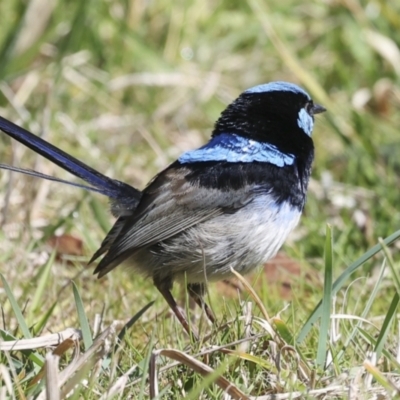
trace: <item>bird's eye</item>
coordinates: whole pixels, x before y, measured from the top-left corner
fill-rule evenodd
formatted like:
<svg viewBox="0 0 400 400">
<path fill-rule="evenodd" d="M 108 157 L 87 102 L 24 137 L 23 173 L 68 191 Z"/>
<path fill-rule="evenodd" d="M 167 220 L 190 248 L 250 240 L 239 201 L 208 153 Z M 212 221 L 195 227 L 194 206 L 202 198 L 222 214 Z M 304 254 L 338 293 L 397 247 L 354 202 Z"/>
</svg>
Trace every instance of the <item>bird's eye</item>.
<svg viewBox="0 0 400 400">
<path fill-rule="evenodd" d="M 306 103 L 305 108 L 308 114 L 312 115 L 313 113 L 313 109 L 314 105 L 313 101 L 310 101 Z"/>
</svg>

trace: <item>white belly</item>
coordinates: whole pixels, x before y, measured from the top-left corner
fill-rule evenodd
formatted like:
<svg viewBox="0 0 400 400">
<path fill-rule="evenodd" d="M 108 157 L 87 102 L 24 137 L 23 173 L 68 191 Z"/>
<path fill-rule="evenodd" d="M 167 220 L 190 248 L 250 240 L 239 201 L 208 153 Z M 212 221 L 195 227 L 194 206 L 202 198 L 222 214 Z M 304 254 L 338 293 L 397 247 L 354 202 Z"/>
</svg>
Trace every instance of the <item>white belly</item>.
<svg viewBox="0 0 400 400">
<path fill-rule="evenodd" d="M 292 207 L 286 202 L 278 206 L 268 195 L 259 195 L 255 200 L 233 214 L 224 214 L 190 228 L 184 233 L 162 244 L 163 250 L 161 259 L 154 254 L 152 259 L 146 258 L 144 265 L 147 271 L 160 276 L 173 274 L 174 278 L 180 280 L 185 279 L 190 283 L 221 280 L 232 275 L 231 267 L 243 275 L 263 264 L 277 253 L 289 234 L 298 223 L 301 213 L 299 209 Z"/>
</svg>

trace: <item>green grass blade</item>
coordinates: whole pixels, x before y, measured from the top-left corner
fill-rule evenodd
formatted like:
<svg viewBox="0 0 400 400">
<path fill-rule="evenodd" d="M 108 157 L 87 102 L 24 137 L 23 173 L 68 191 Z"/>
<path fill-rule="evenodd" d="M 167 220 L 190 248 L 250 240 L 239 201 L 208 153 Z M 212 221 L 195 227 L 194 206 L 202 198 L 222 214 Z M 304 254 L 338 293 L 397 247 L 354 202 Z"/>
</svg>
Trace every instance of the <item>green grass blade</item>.
<svg viewBox="0 0 400 400">
<path fill-rule="evenodd" d="M 32 350 L 22 350 L 21 353 L 22 354 L 36 365 L 39 369 L 43 367 L 44 363 L 44 360 L 42 356 L 36 352 Z M 16 341 L 18 338 L 12 335 L 8 332 L 4 330 L 0 329 L 0 336 L 1 340 L 6 341 Z M 18 367 L 22 367 L 22 364 Z M 16 359 L 13 360 L 16 361 Z"/>
<path fill-rule="evenodd" d="M 388 335 L 395 316 L 396 316 L 396 311 L 399 304 L 400 298 L 397 292 L 394 296 L 384 320 L 383 324 L 376 343 L 375 350 L 377 355 L 377 359 L 379 359 L 386 341 Z"/>
<path fill-rule="evenodd" d="M 398 294 L 400 295 L 400 278 L 398 273 L 396 269 L 390 252 L 388 248 L 381 239 L 379 241 L 382 247 L 382 249 L 385 255 L 389 265 L 393 279 L 394 284 Z"/>
<path fill-rule="evenodd" d="M 388 335 L 395 316 L 400 299 L 400 279 L 396 269 L 390 252 L 384 242 L 380 239 L 380 243 L 384 252 L 390 268 L 392 274 L 393 280 L 397 293 L 394 297 L 387 313 L 379 335 L 377 341 L 375 349 L 378 358 L 379 358 Z"/>
<path fill-rule="evenodd" d="M 86 352 L 93 343 L 92 335 L 88 320 L 85 312 L 83 303 L 76 284 L 72 281 L 73 290 L 75 301 L 80 327 L 82 331 L 82 335 L 85 350 Z"/>
<path fill-rule="evenodd" d="M 288 326 L 285 322 L 280 319 L 276 317 L 275 316 L 272 320 L 279 335 L 287 344 L 294 346 L 295 342 L 294 343 L 294 338 Z"/>
<path fill-rule="evenodd" d="M 43 303 L 43 297 L 45 293 L 45 288 L 48 281 L 51 269 L 55 259 L 56 252 L 54 250 L 47 262 L 44 266 L 39 273 L 40 275 L 39 281 L 37 283 L 36 287 L 30 308 L 27 320 L 31 322 L 32 325 L 34 317 L 38 309 Z"/>
<path fill-rule="evenodd" d="M 368 343 L 370 347 L 376 347 L 377 341 L 373 336 L 363 329 L 361 328 L 359 329 L 360 335 L 367 343 Z M 395 353 L 394 355 L 391 350 L 384 349 L 383 348 L 382 353 L 394 366 L 397 370 L 400 370 L 400 364 L 396 359 Z"/>
<path fill-rule="evenodd" d="M 327 225 L 326 232 L 325 255 L 325 267 L 324 292 L 322 302 L 322 313 L 320 331 L 318 341 L 318 346 L 316 363 L 320 368 L 324 368 L 326 362 L 327 350 L 328 346 L 331 311 L 332 295 L 332 286 L 333 264 L 333 245 L 332 230 L 330 225 Z"/>
<path fill-rule="evenodd" d="M 184 397 L 188 400 L 192 400 L 199 399 L 202 392 L 214 383 L 219 377 L 223 375 L 232 360 L 226 359 L 212 372 L 204 377 L 204 379 L 197 385 Z"/>
<path fill-rule="evenodd" d="M 381 268 L 380 272 L 376 281 L 373 289 L 371 292 L 363 311 L 360 316 L 362 318 L 366 318 L 373 304 L 377 297 L 378 291 L 383 279 L 386 266 L 386 262 L 384 261 Z M 363 323 L 359 320 L 348 337 L 343 347 L 335 358 L 338 362 L 342 357 L 345 354 L 346 350 L 361 327 Z"/>
<path fill-rule="evenodd" d="M 2 281 L 4 289 L 13 310 L 18 323 L 24 338 L 28 339 L 32 338 L 32 336 L 27 324 L 24 318 L 21 310 L 12 292 L 10 287 L 2 274 L 0 272 L 0 277 Z"/>
<path fill-rule="evenodd" d="M 48 320 L 52 314 L 58 302 L 59 301 L 55 301 L 45 312 L 41 317 L 38 322 L 35 322 L 34 328 L 34 332 L 35 334 L 39 332 L 41 332 Z"/>
<path fill-rule="evenodd" d="M 151 335 L 150 340 L 148 346 L 148 350 L 145 357 L 140 364 L 142 368 L 142 376 L 140 384 L 140 390 L 138 400 L 142 400 L 144 398 L 146 391 L 146 384 L 148 377 L 148 372 L 150 360 L 154 345 L 155 334 L 156 330 L 153 329 Z"/>
<path fill-rule="evenodd" d="M 25 14 L 28 7 L 28 3 L 20 2 L 16 5 L 15 15 L 19 17 L 15 22 L 14 26 L 8 33 L 6 38 L 1 45 L 0 52 L 0 58 L 2 61 L 0 64 L 0 80 L 4 79 L 4 73 L 7 68 L 10 64 L 12 59 L 13 52 L 19 36 L 19 34 L 24 24 Z"/>
<path fill-rule="evenodd" d="M 368 260 L 382 250 L 381 244 L 377 244 L 365 253 L 347 268 L 336 280 L 333 285 L 332 290 L 332 295 L 335 295 L 343 286 L 349 277 Z M 317 305 L 304 325 L 299 334 L 297 338 L 297 343 L 302 343 L 310 331 L 313 325 L 321 315 L 322 311 L 322 299 Z M 390 245 L 400 237 L 400 229 L 382 241 L 386 245 Z"/>
<path fill-rule="evenodd" d="M 118 335 L 118 342 L 117 344 L 121 342 L 127 332 L 140 318 L 154 303 L 154 301 L 151 301 L 132 317 L 123 327 Z"/>
</svg>

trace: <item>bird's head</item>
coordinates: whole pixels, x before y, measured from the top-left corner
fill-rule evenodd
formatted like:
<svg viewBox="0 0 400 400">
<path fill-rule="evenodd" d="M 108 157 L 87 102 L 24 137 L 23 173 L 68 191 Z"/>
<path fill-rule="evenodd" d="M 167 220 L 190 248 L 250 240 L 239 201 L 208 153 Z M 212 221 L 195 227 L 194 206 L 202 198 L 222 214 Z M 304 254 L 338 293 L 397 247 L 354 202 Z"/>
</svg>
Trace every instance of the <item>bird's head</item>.
<svg viewBox="0 0 400 400">
<path fill-rule="evenodd" d="M 307 143 L 312 147 L 311 137 L 314 123 L 314 115 L 325 111 L 324 107 L 314 103 L 309 94 L 304 90 L 295 84 L 281 81 L 277 81 L 253 87 L 245 91 L 223 111 L 214 128 L 213 137 L 223 134 L 231 133 L 260 142 L 272 144 L 282 151 L 294 154 L 298 153 Z"/>
<path fill-rule="evenodd" d="M 311 136 L 314 122 L 314 115 L 323 112 L 325 108 L 314 103 L 308 93 L 295 84 L 284 82 L 273 82 L 253 87 L 245 91 L 223 111 L 216 123 L 210 141 L 200 148 L 186 152 L 179 159 L 180 163 L 191 163 L 215 161 L 236 162 L 246 163 L 253 162 L 266 162 L 281 167 L 285 165 L 304 165 L 307 169 L 311 165 L 314 154 Z"/>
</svg>

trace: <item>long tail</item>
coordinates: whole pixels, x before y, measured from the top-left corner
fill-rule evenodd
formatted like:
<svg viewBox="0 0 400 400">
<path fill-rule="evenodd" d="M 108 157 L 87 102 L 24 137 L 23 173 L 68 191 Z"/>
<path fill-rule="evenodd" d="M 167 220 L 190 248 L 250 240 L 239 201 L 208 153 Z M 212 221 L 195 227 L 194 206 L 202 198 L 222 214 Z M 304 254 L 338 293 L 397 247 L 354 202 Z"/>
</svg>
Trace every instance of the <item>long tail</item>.
<svg viewBox="0 0 400 400">
<path fill-rule="evenodd" d="M 123 182 L 108 177 L 95 170 L 79 160 L 30 132 L 0 116 L 0 129 L 8 135 L 72 174 L 88 183 L 91 186 L 82 185 L 49 176 L 36 171 L 14 167 L 8 165 L 0 164 L 0 169 L 5 169 L 67 184 L 100 193 L 110 198 L 112 205 L 112 212 L 117 215 L 129 214 L 136 208 L 141 196 L 141 192 L 135 188 Z"/>
</svg>

